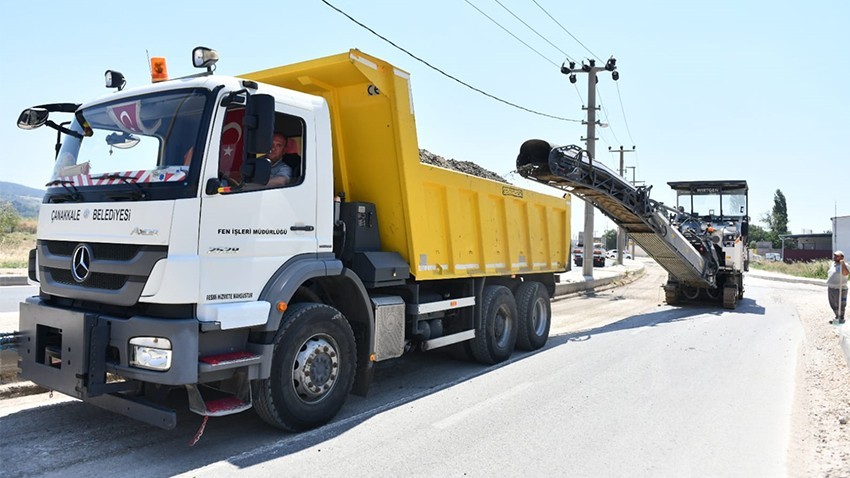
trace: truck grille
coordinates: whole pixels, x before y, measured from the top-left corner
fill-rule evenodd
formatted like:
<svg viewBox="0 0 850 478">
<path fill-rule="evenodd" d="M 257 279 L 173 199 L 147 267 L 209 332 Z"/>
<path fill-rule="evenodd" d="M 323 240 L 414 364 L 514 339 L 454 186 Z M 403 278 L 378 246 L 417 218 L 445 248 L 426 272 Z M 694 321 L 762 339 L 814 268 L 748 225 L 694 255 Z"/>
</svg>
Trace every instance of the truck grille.
<svg viewBox="0 0 850 478">
<path fill-rule="evenodd" d="M 69 241 L 38 240 L 37 247 L 42 292 L 56 296 L 126 306 L 134 305 L 138 300 L 155 263 L 167 256 L 167 246 L 148 246 L 129 244 L 85 243 L 91 252 L 88 276 L 81 282 L 75 279 L 72 273 L 72 258 L 74 251 L 81 243 Z"/>
<path fill-rule="evenodd" d="M 129 261 L 137 256 L 142 246 L 137 245 L 117 244 L 90 243 L 93 252 L 93 256 L 102 260 Z M 65 256 L 70 258 L 74 250 L 79 243 L 67 241 L 44 241 L 44 245 L 51 254 L 59 256 Z"/>
<path fill-rule="evenodd" d="M 128 277 L 124 275 L 96 273 L 92 273 L 89 278 L 85 281 L 85 287 L 94 289 L 117 290 L 121 289 L 126 284 Z M 70 271 L 57 269 L 52 272 L 51 276 L 54 281 L 61 284 L 75 286 L 80 285 L 73 278 Z"/>
</svg>

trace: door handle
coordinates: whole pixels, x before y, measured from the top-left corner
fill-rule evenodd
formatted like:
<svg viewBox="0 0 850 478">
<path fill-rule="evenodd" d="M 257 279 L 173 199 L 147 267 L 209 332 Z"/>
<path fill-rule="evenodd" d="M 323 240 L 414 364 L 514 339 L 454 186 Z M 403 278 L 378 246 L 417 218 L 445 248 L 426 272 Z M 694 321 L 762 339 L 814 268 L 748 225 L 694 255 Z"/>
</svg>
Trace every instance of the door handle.
<svg viewBox="0 0 850 478">
<path fill-rule="evenodd" d="M 290 227 L 290 230 L 295 231 L 312 231 L 314 230 L 314 226 L 310 225 L 300 226 L 294 225 Z"/>
</svg>

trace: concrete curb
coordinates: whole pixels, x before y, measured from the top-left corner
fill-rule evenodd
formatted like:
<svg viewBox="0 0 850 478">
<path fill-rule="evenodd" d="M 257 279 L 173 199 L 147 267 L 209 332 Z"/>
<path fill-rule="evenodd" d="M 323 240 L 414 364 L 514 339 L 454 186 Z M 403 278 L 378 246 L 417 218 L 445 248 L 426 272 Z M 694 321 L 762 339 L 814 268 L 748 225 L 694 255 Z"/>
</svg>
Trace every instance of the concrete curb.
<svg viewBox="0 0 850 478">
<path fill-rule="evenodd" d="M 15 398 L 48 392 L 49 390 L 41 387 L 30 381 L 24 381 L 20 382 L 16 382 L 0 385 L 0 400 L 5 399 Z"/>
<path fill-rule="evenodd" d="M 585 280 L 580 282 L 566 283 L 557 283 L 555 293 L 553 299 L 591 291 L 604 290 L 614 286 L 631 282 L 642 276 L 645 272 L 645 268 L 642 264 L 640 268 L 628 270 L 613 277 Z"/>
<path fill-rule="evenodd" d="M 24 276 L 0 276 L 0 286 L 6 286 L 29 285 L 28 277 Z"/>
<path fill-rule="evenodd" d="M 759 279 L 774 281 L 808 284 L 822 286 L 826 287 L 826 281 L 822 279 L 814 279 L 780 275 L 770 275 L 750 272 L 745 275 L 747 276 Z"/>
</svg>

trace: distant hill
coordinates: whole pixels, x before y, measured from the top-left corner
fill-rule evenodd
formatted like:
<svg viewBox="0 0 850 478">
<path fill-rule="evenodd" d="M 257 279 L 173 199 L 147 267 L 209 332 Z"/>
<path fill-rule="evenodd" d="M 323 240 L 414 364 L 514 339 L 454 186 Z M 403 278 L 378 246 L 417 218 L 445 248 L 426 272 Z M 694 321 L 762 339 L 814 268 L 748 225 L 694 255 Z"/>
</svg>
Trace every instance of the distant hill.
<svg viewBox="0 0 850 478">
<path fill-rule="evenodd" d="M 4 182 L 0 181 L 0 201 L 10 202 L 22 217 L 37 217 L 40 204 L 45 193 L 45 191 L 14 183 Z"/>
</svg>

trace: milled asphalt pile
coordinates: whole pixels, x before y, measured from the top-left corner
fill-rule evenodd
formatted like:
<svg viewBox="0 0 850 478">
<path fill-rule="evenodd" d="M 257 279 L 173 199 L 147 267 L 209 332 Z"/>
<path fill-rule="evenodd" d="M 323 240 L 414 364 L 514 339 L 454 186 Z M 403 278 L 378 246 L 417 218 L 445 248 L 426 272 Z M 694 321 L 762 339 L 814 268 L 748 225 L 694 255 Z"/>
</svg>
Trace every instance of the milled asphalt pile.
<svg viewBox="0 0 850 478">
<path fill-rule="evenodd" d="M 473 162 L 448 159 L 430 152 L 424 149 L 420 149 L 420 162 L 441 167 L 476 176 L 508 184 L 511 184 L 499 175 L 480 166 Z"/>
</svg>

